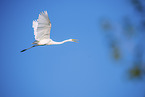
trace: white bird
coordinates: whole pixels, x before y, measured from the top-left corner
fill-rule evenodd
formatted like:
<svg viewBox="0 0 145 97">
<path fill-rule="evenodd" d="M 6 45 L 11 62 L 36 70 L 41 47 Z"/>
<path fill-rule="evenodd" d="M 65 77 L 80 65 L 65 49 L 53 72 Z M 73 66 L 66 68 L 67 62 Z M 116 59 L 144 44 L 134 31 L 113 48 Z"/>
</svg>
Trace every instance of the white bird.
<svg viewBox="0 0 145 97">
<path fill-rule="evenodd" d="M 77 40 L 75 39 L 68 39 L 60 42 L 56 42 L 51 39 L 50 38 L 51 23 L 49 19 L 47 11 L 43 11 L 45 12 L 40 13 L 38 19 L 33 21 L 33 26 L 32 26 L 34 29 L 35 41 L 31 44 L 35 44 L 34 45 L 28 48 L 21 51 L 22 52 L 23 52 L 29 49 L 37 46 L 52 45 L 62 44 L 66 42 L 77 42 Z"/>
</svg>

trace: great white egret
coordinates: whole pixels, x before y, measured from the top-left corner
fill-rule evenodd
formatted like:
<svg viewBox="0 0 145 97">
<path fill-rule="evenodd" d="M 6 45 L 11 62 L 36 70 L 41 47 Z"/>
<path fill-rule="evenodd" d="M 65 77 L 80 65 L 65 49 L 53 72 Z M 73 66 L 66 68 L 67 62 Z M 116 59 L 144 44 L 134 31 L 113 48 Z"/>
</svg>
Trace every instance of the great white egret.
<svg viewBox="0 0 145 97">
<path fill-rule="evenodd" d="M 51 39 L 50 38 L 51 23 L 49 19 L 47 11 L 43 11 L 45 12 L 41 12 L 39 15 L 38 19 L 33 21 L 33 26 L 32 26 L 34 29 L 35 41 L 31 44 L 35 44 L 34 45 L 28 48 L 21 51 L 22 52 L 23 52 L 29 49 L 37 46 L 52 45 L 62 44 L 66 42 L 77 42 L 77 40 L 75 39 L 68 39 L 60 42 L 56 42 Z"/>
</svg>

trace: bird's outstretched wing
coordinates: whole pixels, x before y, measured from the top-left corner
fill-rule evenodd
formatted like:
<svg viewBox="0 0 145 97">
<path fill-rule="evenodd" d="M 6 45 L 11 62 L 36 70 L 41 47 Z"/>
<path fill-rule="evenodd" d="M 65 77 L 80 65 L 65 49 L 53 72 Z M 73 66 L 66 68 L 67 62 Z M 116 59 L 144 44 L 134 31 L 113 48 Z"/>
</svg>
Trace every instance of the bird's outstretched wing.
<svg viewBox="0 0 145 97">
<path fill-rule="evenodd" d="M 43 11 L 45 12 L 40 13 L 38 18 L 36 22 L 36 20 L 33 21 L 33 26 L 34 30 L 35 40 L 39 41 L 43 39 L 49 39 L 50 37 L 51 23 L 48 16 L 47 11 Z"/>
</svg>

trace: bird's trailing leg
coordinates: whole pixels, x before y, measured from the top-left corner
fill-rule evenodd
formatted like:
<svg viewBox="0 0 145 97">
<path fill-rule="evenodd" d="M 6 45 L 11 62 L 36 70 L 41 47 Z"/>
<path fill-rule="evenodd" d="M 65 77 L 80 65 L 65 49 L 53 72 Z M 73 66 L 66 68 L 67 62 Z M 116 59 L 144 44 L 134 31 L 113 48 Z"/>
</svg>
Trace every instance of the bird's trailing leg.
<svg viewBox="0 0 145 97">
<path fill-rule="evenodd" d="M 37 40 L 32 43 L 33 44 L 37 44 L 39 42 Z"/>
<path fill-rule="evenodd" d="M 38 46 L 39 45 L 34 45 L 30 47 L 21 51 L 22 52 L 23 52 L 34 47 Z"/>
</svg>

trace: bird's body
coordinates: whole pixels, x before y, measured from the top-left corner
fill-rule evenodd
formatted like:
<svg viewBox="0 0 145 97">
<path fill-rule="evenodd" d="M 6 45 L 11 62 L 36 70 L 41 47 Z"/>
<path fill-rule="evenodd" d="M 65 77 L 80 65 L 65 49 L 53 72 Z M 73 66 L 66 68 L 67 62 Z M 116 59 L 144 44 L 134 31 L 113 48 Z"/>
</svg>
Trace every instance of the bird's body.
<svg viewBox="0 0 145 97">
<path fill-rule="evenodd" d="M 35 44 L 31 47 L 23 50 L 20 52 L 23 52 L 33 47 L 47 45 L 53 45 L 62 44 L 66 42 L 77 42 L 77 40 L 75 39 L 68 39 L 60 42 L 56 42 L 51 39 L 50 38 L 51 23 L 48 16 L 47 11 L 43 11 L 45 12 L 40 13 L 38 19 L 33 21 L 33 26 L 32 26 L 34 29 L 34 33 L 36 42 L 35 40 L 32 44 Z"/>
</svg>

